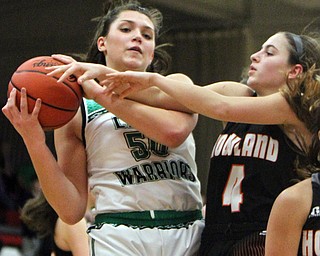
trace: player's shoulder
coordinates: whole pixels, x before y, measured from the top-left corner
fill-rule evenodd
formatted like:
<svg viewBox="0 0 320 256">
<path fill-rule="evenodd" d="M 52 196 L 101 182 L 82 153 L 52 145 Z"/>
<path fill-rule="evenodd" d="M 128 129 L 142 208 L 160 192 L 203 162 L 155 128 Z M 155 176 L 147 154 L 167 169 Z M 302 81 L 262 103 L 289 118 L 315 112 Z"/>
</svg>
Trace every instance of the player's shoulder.
<svg viewBox="0 0 320 256">
<path fill-rule="evenodd" d="M 312 199 L 312 192 L 311 179 L 309 178 L 296 184 L 288 188 L 281 192 L 277 199 L 278 203 L 281 203 L 284 207 L 289 208 L 296 208 L 297 204 L 301 206 L 305 204 L 309 205 L 309 201 L 313 200 Z"/>
</svg>

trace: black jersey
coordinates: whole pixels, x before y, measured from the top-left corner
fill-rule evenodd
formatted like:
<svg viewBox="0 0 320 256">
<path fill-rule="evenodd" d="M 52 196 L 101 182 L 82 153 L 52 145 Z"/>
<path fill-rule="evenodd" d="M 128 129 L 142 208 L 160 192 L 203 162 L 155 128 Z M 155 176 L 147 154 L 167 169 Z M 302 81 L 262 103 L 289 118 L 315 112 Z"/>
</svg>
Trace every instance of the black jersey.
<svg viewBox="0 0 320 256">
<path fill-rule="evenodd" d="M 234 123 L 230 122 L 218 138 L 214 146 L 211 158 L 210 171 L 208 180 L 206 212 L 206 223 L 202 238 L 201 251 L 205 251 L 212 246 L 214 241 L 238 240 L 243 238 L 254 232 L 266 230 L 267 221 L 274 201 L 281 191 L 291 185 L 292 180 L 296 178 L 294 170 L 294 162 L 297 156 L 297 150 L 293 143 L 289 140 L 280 127 L 276 125 L 258 125 Z"/>
<path fill-rule="evenodd" d="M 303 228 L 299 249 L 298 255 L 308 256 L 319 255 L 320 253 L 320 173 L 316 173 L 312 175 L 312 186 L 313 196 L 311 209 L 307 219 Z"/>
</svg>

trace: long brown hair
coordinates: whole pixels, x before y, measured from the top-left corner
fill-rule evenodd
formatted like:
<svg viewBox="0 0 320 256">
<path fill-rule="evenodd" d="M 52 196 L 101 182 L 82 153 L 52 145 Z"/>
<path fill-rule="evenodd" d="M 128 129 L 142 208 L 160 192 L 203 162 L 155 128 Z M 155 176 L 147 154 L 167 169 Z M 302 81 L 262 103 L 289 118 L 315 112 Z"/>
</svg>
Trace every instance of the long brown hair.
<svg viewBox="0 0 320 256">
<path fill-rule="evenodd" d="M 308 161 L 301 163 L 301 162 L 297 164 L 298 173 L 304 178 L 309 177 L 312 173 L 320 171 L 320 158 L 319 160 L 320 141 L 318 135 L 320 128 L 320 80 L 319 71 L 315 64 L 310 68 L 302 73 L 295 79 L 287 79 L 287 86 L 280 89 L 280 91 L 287 101 L 290 106 L 297 116 L 305 125 L 312 135 L 312 140 L 311 145 L 305 145 L 305 152 L 308 157 Z M 300 136 L 301 142 L 303 140 Z"/>
<path fill-rule="evenodd" d="M 25 223 L 27 227 L 37 233 L 39 237 L 43 237 L 54 234 L 55 225 L 58 218 L 58 215 L 47 201 L 43 193 L 41 191 L 37 196 L 33 198 L 28 200 L 23 207 L 21 211 L 21 217 L 20 215 L 21 220 Z"/>
</svg>

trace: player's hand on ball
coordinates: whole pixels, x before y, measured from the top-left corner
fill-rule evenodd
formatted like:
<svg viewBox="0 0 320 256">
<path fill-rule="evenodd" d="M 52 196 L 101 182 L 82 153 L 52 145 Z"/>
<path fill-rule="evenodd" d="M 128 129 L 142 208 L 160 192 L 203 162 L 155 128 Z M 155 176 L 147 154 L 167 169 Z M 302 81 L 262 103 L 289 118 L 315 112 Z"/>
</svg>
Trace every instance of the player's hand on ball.
<svg viewBox="0 0 320 256">
<path fill-rule="evenodd" d="M 87 83 L 88 80 L 97 79 L 97 80 L 106 78 L 106 74 L 116 72 L 116 71 L 103 65 L 99 64 L 88 63 L 82 62 L 74 62 L 64 65 L 55 66 L 45 68 L 52 71 L 46 75 L 52 76 L 61 75 L 57 82 L 62 82 L 68 78 L 69 76 L 73 75 L 77 77 L 77 82 L 81 85 L 84 92 L 84 97 L 91 99 L 95 98 L 97 94 L 101 91 L 100 85 L 96 83 Z M 96 88 L 97 85 L 100 88 Z"/>
<path fill-rule="evenodd" d="M 68 64 L 64 65 L 49 67 L 45 69 L 52 71 L 47 75 L 52 76 L 61 73 L 63 73 L 58 81 L 59 82 L 61 82 L 71 75 L 75 75 L 78 79 L 78 83 L 81 84 L 86 81 L 92 79 L 103 80 L 106 78 L 106 74 L 111 73 L 118 72 L 101 64 L 98 64 L 90 63 L 73 61 Z M 57 55 L 51 55 L 55 58 L 60 61 L 65 60 L 66 57 L 63 55 L 61 55 L 65 57 L 54 57 Z"/>
<path fill-rule="evenodd" d="M 41 98 L 42 106 L 38 116 L 39 121 L 43 129 L 48 130 L 52 130 L 61 127 L 69 122 L 76 115 L 82 99 L 82 88 L 77 82 L 75 76 L 69 76 L 62 82 L 56 81 L 61 77 L 58 75 L 48 77 L 46 67 L 65 65 L 61 62 L 49 56 L 39 56 L 30 59 L 21 64 L 12 75 L 8 85 L 8 97 L 12 89 L 16 88 L 16 104 L 19 109 L 20 103 L 20 93 L 23 86 L 27 91 L 27 102 L 29 113 L 33 112 L 36 99 Z"/>
<path fill-rule="evenodd" d="M 52 58 L 57 60 L 65 64 L 69 64 L 73 62 L 76 62 L 76 60 L 70 56 L 62 54 L 52 54 L 51 56 Z"/>
<path fill-rule="evenodd" d="M 16 103 L 17 92 L 16 88 L 11 91 L 6 104 L 2 109 L 2 111 L 17 131 L 23 138 L 25 140 L 34 140 L 45 139 L 44 133 L 42 127 L 39 122 L 38 117 L 41 107 L 41 100 L 37 99 L 34 107 L 32 112 L 29 114 L 28 108 L 27 93 L 25 88 L 21 88 L 21 96 L 19 108 Z"/>
</svg>

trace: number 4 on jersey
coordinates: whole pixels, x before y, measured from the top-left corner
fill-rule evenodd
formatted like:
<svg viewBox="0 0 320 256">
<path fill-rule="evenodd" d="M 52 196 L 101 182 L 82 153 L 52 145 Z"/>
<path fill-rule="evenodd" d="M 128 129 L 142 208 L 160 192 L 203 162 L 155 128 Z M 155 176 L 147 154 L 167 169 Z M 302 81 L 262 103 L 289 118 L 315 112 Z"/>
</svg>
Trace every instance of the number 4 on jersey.
<svg viewBox="0 0 320 256">
<path fill-rule="evenodd" d="M 244 177 L 244 166 L 242 165 L 234 165 L 231 170 L 227 183 L 225 187 L 224 192 L 222 198 L 222 202 L 223 206 L 231 206 L 231 212 L 239 212 L 240 210 L 240 206 L 243 202 L 243 194 L 241 190 L 241 184 Z"/>
</svg>

